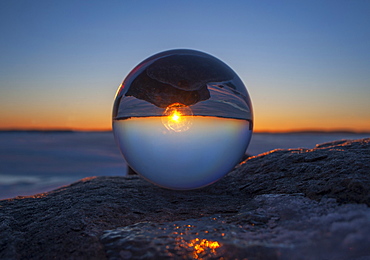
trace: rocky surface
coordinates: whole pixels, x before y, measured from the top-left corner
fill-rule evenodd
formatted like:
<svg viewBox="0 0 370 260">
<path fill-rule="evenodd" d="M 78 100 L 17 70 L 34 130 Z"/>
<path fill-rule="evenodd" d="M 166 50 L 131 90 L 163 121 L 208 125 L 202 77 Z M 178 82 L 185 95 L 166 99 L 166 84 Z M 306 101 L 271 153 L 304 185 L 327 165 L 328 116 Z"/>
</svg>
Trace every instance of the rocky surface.
<svg viewBox="0 0 370 260">
<path fill-rule="evenodd" d="M 119 177 L 91 177 L 50 192 L 27 197 L 21 197 L 0 201 L 0 259 L 156 259 L 160 258 L 191 259 L 244 259 L 370 259 L 370 144 L 370 138 L 352 141 L 340 141 L 319 145 L 313 149 L 276 150 L 247 159 L 217 183 L 202 189 L 190 191 L 175 191 L 163 189 L 146 182 L 137 176 Z"/>
</svg>

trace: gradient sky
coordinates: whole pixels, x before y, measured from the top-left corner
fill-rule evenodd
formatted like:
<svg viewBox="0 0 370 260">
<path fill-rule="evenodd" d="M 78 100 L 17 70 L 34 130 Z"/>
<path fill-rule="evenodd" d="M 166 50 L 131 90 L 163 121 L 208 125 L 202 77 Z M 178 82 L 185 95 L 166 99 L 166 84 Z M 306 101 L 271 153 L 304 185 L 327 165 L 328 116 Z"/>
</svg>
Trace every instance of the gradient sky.
<svg viewBox="0 0 370 260">
<path fill-rule="evenodd" d="M 189 1 L 105 1 L 1 0 L 0 5 L 0 129 L 48 129 L 52 128 L 71 129 L 110 129 L 112 104 L 117 87 L 133 67 L 146 58 L 160 51 L 179 48 L 189 48 L 206 52 L 222 60 L 235 70 L 247 86 L 254 107 L 255 131 L 279 131 L 309 129 L 370 131 L 370 0 L 342 1 Z"/>
</svg>

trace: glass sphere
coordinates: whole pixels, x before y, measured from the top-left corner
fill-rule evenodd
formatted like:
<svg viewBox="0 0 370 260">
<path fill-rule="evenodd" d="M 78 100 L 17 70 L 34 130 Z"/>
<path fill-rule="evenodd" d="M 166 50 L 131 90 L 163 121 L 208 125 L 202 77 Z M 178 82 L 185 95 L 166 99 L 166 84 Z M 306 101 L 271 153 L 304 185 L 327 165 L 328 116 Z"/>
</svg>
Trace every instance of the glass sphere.
<svg viewBox="0 0 370 260">
<path fill-rule="evenodd" d="M 116 141 L 126 161 L 131 168 L 147 180 L 162 187 L 181 190 L 200 188 L 216 182 L 231 170 L 243 157 L 251 139 L 253 124 L 253 116 L 250 98 L 242 81 L 232 69 L 220 60 L 208 54 L 193 50 L 181 50 L 164 51 L 148 58 L 134 68 L 119 87 L 116 94 L 113 110 L 113 130 Z"/>
</svg>

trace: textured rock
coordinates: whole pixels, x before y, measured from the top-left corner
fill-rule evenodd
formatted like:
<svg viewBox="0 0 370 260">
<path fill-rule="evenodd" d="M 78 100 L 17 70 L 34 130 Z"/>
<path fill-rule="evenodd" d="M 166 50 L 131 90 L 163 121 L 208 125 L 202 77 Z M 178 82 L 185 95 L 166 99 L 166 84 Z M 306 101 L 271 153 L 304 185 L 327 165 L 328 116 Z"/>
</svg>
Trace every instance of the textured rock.
<svg viewBox="0 0 370 260">
<path fill-rule="evenodd" d="M 370 220 L 370 209 L 364 205 L 345 204 L 340 206 L 332 199 L 324 199 L 319 202 L 314 201 L 299 195 L 268 194 L 257 196 L 238 211 L 236 215 L 221 214 L 195 219 L 162 223 L 144 222 L 104 232 L 101 240 L 105 247 L 109 259 L 161 259 L 182 256 L 188 259 L 218 258 L 234 259 L 242 257 L 249 259 L 352 259 L 370 255 Z"/>
<path fill-rule="evenodd" d="M 202 189 L 190 191 L 173 191 L 160 188 L 144 181 L 137 176 L 119 177 L 91 177 L 51 192 L 28 197 L 21 197 L 0 201 L 0 259 L 130 259 L 155 259 L 159 257 L 179 258 L 217 259 L 222 256 L 226 259 L 370 259 L 370 251 L 367 246 L 370 242 L 370 196 L 370 138 L 353 141 L 341 141 L 320 145 L 313 149 L 277 150 L 247 159 L 232 172 L 215 184 Z"/>
<path fill-rule="evenodd" d="M 242 192 L 250 195 L 273 193 L 304 193 L 307 197 L 317 200 L 323 197 L 329 197 L 334 198 L 341 203 L 364 203 L 370 206 L 370 138 L 353 141 L 342 140 L 318 145 L 313 149 L 304 149 L 274 150 L 264 154 L 250 158 L 229 176 Z"/>
</svg>

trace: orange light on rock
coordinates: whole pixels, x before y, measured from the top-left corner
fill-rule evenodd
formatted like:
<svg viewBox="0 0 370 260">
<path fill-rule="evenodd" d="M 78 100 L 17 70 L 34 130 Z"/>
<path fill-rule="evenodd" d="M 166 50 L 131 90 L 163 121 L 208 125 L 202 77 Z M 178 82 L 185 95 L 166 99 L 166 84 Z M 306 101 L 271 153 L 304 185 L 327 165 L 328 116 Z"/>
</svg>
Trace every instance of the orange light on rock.
<svg viewBox="0 0 370 260">
<path fill-rule="evenodd" d="M 193 248 L 194 249 L 193 254 L 193 258 L 196 259 L 202 259 L 203 254 L 205 255 L 209 254 L 211 255 L 215 255 L 217 254 L 216 249 L 220 247 L 220 246 L 219 242 L 215 241 L 210 241 L 206 239 L 201 239 L 197 238 L 192 240 L 188 243 L 188 246 Z"/>
</svg>

